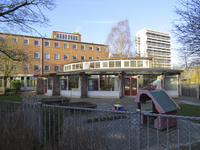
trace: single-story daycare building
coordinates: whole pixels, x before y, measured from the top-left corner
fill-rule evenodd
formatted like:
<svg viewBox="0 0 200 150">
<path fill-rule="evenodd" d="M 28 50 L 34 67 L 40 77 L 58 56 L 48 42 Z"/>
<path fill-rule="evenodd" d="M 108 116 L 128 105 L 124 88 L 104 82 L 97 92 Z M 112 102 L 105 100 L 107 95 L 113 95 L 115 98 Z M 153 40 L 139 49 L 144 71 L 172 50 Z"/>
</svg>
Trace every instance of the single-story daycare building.
<svg viewBox="0 0 200 150">
<path fill-rule="evenodd" d="M 180 96 L 180 74 L 183 70 L 178 70 L 159 68 L 152 68 L 152 57 L 127 57 L 125 58 L 110 58 L 94 60 L 74 61 L 64 65 L 64 72 L 54 73 L 39 75 L 35 75 L 37 78 L 37 83 L 36 90 L 37 94 L 58 95 L 69 97 L 77 97 L 82 98 L 86 97 L 103 98 L 116 98 L 136 96 L 138 91 L 139 90 L 144 87 L 149 86 L 153 87 L 157 89 L 165 89 L 170 96 L 176 97 Z"/>
</svg>

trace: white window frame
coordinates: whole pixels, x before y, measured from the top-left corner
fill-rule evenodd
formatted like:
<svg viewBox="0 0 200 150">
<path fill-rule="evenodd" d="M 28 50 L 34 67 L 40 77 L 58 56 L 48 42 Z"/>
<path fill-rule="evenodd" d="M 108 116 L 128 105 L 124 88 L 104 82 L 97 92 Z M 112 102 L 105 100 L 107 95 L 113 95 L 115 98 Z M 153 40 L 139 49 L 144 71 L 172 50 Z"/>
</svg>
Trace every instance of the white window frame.
<svg viewBox="0 0 200 150">
<path fill-rule="evenodd" d="M 96 57 L 96 59 L 100 59 L 100 57 Z"/>
<path fill-rule="evenodd" d="M 49 59 L 50 59 L 50 53 L 46 53 L 45 54 L 45 59 Z M 46 58 L 46 54 L 49 56 L 48 58 Z"/>
<path fill-rule="evenodd" d="M 29 65 L 27 64 L 23 64 L 23 70 L 29 70 Z M 25 68 L 25 66 L 26 66 L 26 67 Z M 26 68 L 28 69 L 25 69 Z"/>
<path fill-rule="evenodd" d="M 13 67 L 13 70 L 17 70 L 17 66 L 17 65 L 15 64 L 12 65 L 15 66 L 16 66 L 15 68 Z"/>
<path fill-rule="evenodd" d="M 46 71 L 50 71 L 50 66 L 48 65 L 44 65 L 46 66 L 44 67 L 45 71 Z M 48 70 L 45 70 L 47 69 L 45 67 L 47 66 L 48 66 Z"/>
<path fill-rule="evenodd" d="M 23 45 L 30 45 L 29 44 L 29 39 L 24 39 L 23 40 Z M 27 40 L 27 44 L 24 42 Z"/>
<path fill-rule="evenodd" d="M 13 44 L 17 44 L 18 40 L 18 38 L 14 37 L 12 37 L 12 42 Z M 16 39 L 16 41 L 15 43 L 13 39 Z"/>
<path fill-rule="evenodd" d="M 34 46 L 39 46 L 40 44 L 39 40 L 34 40 L 34 45 Z M 36 45 L 36 43 L 35 42 L 38 41 L 38 45 Z"/>
<path fill-rule="evenodd" d="M 78 44 L 73 44 L 73 48 L 73 49 L 77 49 L 77 45 Z M 76 47 L 74 48 L 75 45 Z"/>
<path fill-rule="evenodd" d="M 60 69 L 61 68 L 57 65 L 54 66 L 54 71 L 59 71 Z M 58 70 L 56 70 L 56 67 L 58 67 Z"/>
<path fill-rule="evenodd" d="M 82 56 L 81 55 L 81 59 L 82 61 L 82 57 L 84 57 L 83 61 L 84 59 L 85 61 L 85 56 Z"/>
<path fill-rule="evenodd" d="M 64 43 L 64 49 L 68 49 L 69 48 L 69 44 L 68 43 Z M 67 45 L 67 46 L 66 47 L 66 45 Z"/>
<path fill-rule="evenodd" d="M 98 45 L 96 48 L 96 51 L 100 52 L 100 47 Z M 99 51 L 98 49 L 99 47 Z"/>
<path fill-rule="evenodd" d="M 83 45 L 81 45 L 81 50 L 82 50 L 86 50 L 85 49 L 85 45 Z M 83 49 L 82 48 L 82 46 L 84 47 Z"/>
<path fill-rule="evenodd" d="M 90 58 L 94 59 L 93 58 L 92 56 L 89 56 L 90 61 L 91 59 Z"/>
<path fill-rule="evenodd" d="M 74 60 L 77 60 L 77 56 L 78 55 L 73 55 L 73 61 Z M 74 59 L 75 56 L 76 58 L 76 59 Z"/>
<path fill-rule="evenodd" d="M 55 48 L 59 48 L 60 47 L 59 42 L 55 42 L 54 45 Z M 58 44 L 58 46 L 55 45 Z"/>
<path fill-rule="evenodd" d="M 50 47 L 50 42 L 49 41 L 45 41 L 45 47 Z M 46 46 L 46 43 L 48 43 L 48 46 Z"/>
<path fill-rule="evenodd" d="M 107 48 L 105 46 L 104 48 L 104 52 L 107 52 Z"/>
<path fill-rule="evenodd" d="M 39 71 L 39 69 L 39 65 L 38 65 L 34 65 L 34 71 Z M 38 69 L 35 69 L 36 66 L 38 67 Z"/>
<path fill-rule="evenodd" d="M 39 58 L 39 52 L 34 52 L 34 59 L 35 58 Z M 38 57 L 35 57 L 36 55 L 35 54 L 38 54 Z"/>
<path fill-rule="evenodd" d="M 89 47 L 89 51 L 92 51 L 93 51 L 93 50 L 93 46 L 90 46 Z M 90 47 L 92 48 L 92 50 L 90 50 Z"/>
<path fill-rule="evenodd" d="M 64 60 L 68 60 L 69 59 L 69 55 L 68 54 L 64 54 Z M 65 56 L 67 56 L 67 59 L 65 59 Z"/>
<path fill-rule="evenodd" d="M 29 52 L 25 51 L 24 53 L 23 51 L 24 55 L 27 55 L 24 57 L 28 58 L 29 56 Z"/>
<path fill-rule="evenodd" d="M 54 54 L 54 59 L 58 60 L 59 58 L 60 60 L 59 54 Z M 58 58 L 55 57 L 58 56 Z"/>
</svg>

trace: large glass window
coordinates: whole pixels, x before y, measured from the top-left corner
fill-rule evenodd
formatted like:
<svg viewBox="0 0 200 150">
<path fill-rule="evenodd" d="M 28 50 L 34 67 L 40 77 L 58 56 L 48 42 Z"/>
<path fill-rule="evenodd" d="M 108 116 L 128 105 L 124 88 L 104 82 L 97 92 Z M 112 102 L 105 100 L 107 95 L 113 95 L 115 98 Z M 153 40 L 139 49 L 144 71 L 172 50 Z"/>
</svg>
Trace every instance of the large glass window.
<svg viewBox="0 0 200 150">
<path fill-rule="evenodd" d="M 36 85 L 36 81 L 34 77 L 27 77 L 27 87 L 34 87 Z"/>
<path fill-rule="evenodd" d="M 69 88 L 67 89 L 72 90 L 78 91 L 79 89 L 79 76 L 75 75 L 71 75 L 73 76 L 68 76 Z"/>
<path fill-rule="evenodd" d="M 118 89 L 118 79 L 119 78 L 115 77 L 115 75 L 100 75 L 100 90 L 103 91 L 117 91 Z"/>
<path fill-rule="evenodd" d="M 103 62 L 103 67 L 108 67 L 108 62 Z"/>
<path fill-rule="evenodd" d="M 116 62 L 116 67 L 121 67 L 121 61 L 116 61 L 115 64 Z"/>
<path fill-rule="evenodd" d="M 138 76 L 139 89 L 140 89 L 147 86 L 152 87 L 159 89 L 161 88 L 161 84 L 160 75 L 142 75 Z"/>
<path fill-rule="evenodd" d="M 61 79 L 61 90 L 67 90 L 67 79 Z"/>
<path fill-rule="evenodd" d="M 52 78 L 48 78 L 48 90 L 52 90 L 53 82 Z"/>
<path fill-rule="evenodd" d="M 129 61 L 124 61 L 124 67 L 129 67 Z"/>
<path fill-rule="evenodd" d="M 136 61 L 130 61 L 131 63 L 131 67 L 136 67 Z"/>
<path fill-rule="evenodd" d="M 167 90 L 177 90 L 177 88 L 178 82 L 177 77 L 169 77 L 165 76 L 164 81 L 164 89 Z"/>
</svg>

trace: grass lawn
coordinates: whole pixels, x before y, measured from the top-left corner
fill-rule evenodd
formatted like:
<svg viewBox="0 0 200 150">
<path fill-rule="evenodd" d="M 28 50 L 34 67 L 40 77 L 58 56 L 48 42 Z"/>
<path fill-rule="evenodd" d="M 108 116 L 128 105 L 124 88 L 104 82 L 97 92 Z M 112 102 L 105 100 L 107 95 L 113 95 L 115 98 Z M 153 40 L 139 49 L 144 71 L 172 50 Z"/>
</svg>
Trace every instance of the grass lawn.
<svg viewBox="0 0 200 150">
<path fill-rule="evenodd" d="M 4 96 L 0 95 L 0 100 L 13 101 L 22 102 L 22 96 L 21 98 L 20 94 L 16 94 L 18 95 L 5 95 L 7 96 L 3 95 Z"/>
<path fill-rule="evenodd" d="M 177 115 L 186 116 L 200 117 L 200 106 L 195 105 L 183 104 L 179 104 L 179 105 L 181 109 L 182 110 L 178 110 L 177 113 Z"/>
</svg>

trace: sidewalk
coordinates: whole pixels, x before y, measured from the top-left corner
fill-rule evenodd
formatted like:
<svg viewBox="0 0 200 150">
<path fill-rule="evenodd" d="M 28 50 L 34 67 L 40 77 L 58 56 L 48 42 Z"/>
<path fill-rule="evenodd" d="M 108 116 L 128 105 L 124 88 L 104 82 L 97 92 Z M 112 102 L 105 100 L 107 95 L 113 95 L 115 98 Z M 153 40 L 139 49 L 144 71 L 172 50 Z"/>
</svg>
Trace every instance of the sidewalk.
<svg viewBox="0 0 200 150">
<path fill-rule="evenodd" d="M 137 103 L 134 102 L 135 98 L 131 97 L 132 98 L 126 97 L 121 99 L 111 98 L 70 98 L 71 100 L 71 102 L 81 102 L 85 101 L 86 102 L 90 102 L 96 104 L 97 104 L 97 109 L 103 109 L 110 110 L 113 106 L 115 104 L 120 104 L 125 106 L 123 107 L 129 111 L 136 111 L 137 107 Z M 41 95 L 36 95 L 34 91 L 29 91 L 31 92 L 26 92 L 22 93 L 23 100 L 21 101 L 33 103 L 39 102 L 40 99 L 45 98 L 51 97 L 53 96 Z M 173 98 L 177 104 L 187 104 L 200 105 L 200 100 L 193 98 L 183 97 L 179 97 L 181 98 Z M 151 109 L 152 107 L 152 101 L 147 101 L 146 104 L 141 104 L 141 110 Z M 63 97 L 61 96 L 54 96 L 57 97 Z"/>
</svg>

